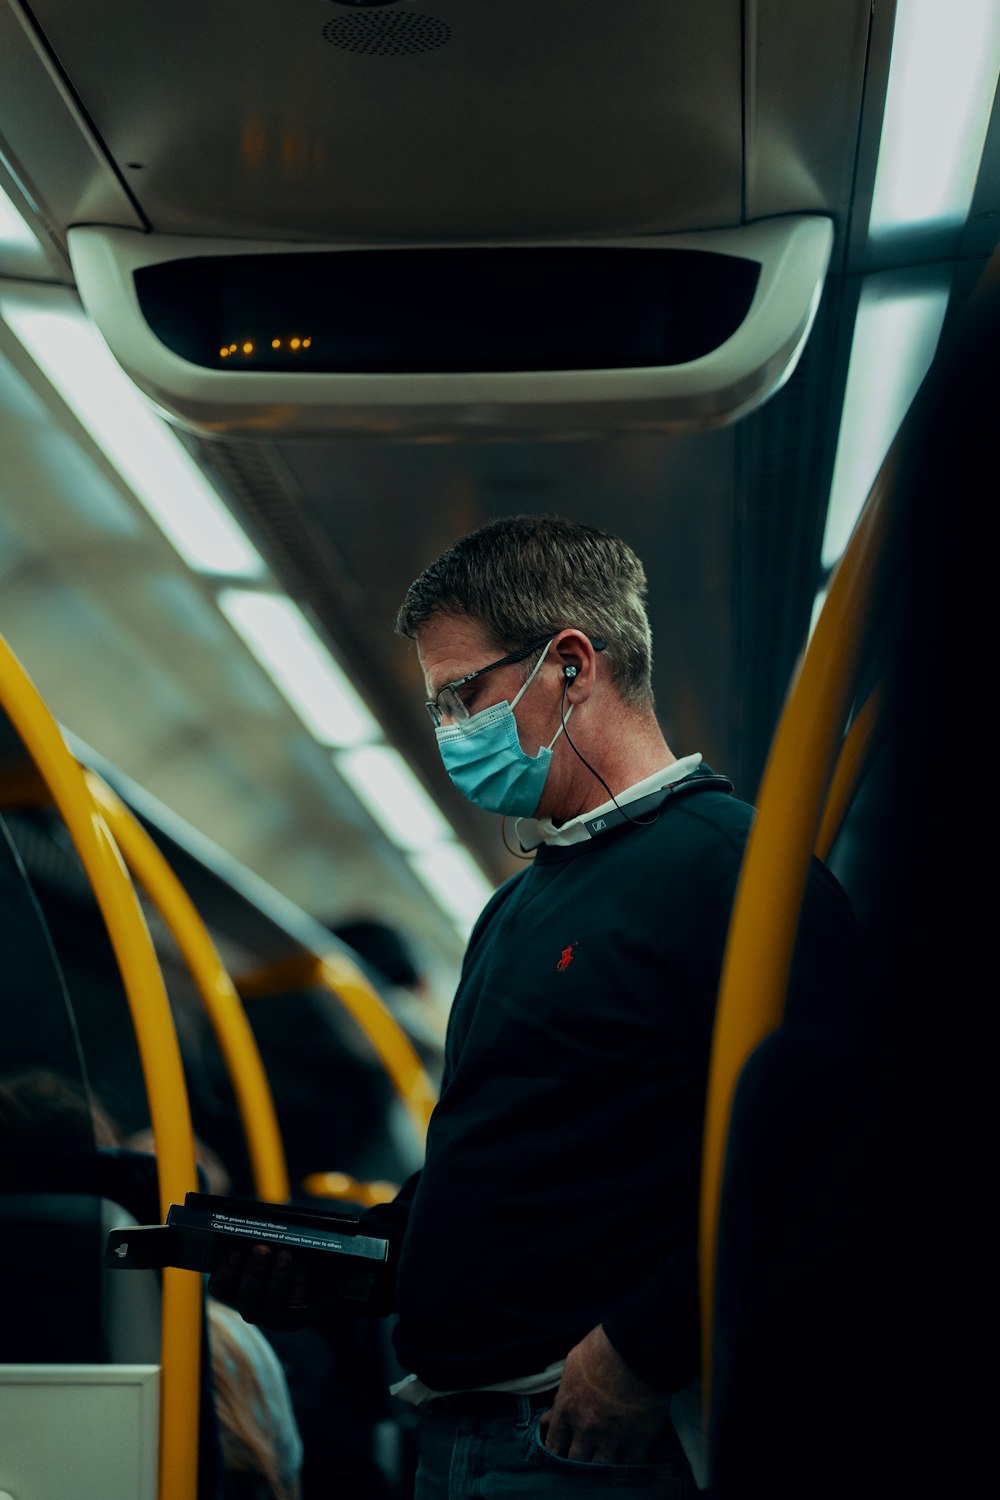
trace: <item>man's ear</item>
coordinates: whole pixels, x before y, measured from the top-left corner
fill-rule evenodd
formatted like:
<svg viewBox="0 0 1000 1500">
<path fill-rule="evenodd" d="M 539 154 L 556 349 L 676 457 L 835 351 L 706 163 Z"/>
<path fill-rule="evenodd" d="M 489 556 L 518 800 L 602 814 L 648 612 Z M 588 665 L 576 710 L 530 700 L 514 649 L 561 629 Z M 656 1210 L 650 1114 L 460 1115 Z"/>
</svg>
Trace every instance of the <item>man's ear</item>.
<svg viewBox="0 0 1000 1500">
<path fill-rule="evenodd" d="M 558 665 L 565 689 L 567 703 L 583 703 L 590 695 L 596 682 L 596 653 L 587 636 L 577 629 L 568 629 L 557 636 L 552 645 L 552 652 Z"/>
</svg>

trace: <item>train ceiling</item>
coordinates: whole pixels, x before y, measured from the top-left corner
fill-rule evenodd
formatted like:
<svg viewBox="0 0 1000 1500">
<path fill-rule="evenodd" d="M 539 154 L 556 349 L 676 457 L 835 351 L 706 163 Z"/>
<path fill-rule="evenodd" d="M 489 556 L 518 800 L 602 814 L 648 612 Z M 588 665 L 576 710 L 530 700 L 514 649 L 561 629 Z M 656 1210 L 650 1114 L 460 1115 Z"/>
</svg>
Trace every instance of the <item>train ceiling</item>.
<svg viewBox="0 0 1000 1500">
<path fill-rule="evenodd" d="M 563 0 L 405 0 L 371 5 L 320 0 L 90 0 L 7 0 L 0 8 L 0 188 L 34 233 L 28 247 L 0 233 L 3 285 L 74 287 L 67 232 L 88 224 L 162 235 L 395 248 L 420 244 L 596 242 L 729 228 L 783 214 L 827 215 L 835 229 L 829 271 L 806 349 L 784 387 L 749 418 L 711 431 L 616 433 L 607 425 L 521 432 L 500 420 L 415 436 L 394 428 L 311 438 L 177 432 L 259 550 L 272 584 L 302 605 L 377 719 L 492 882 L 516 867 L 499 842 L 496 822 L 462 802 L 443 776 L 420 702 L 423 690 L 412 649 L 392 636 L 393 614 L 409 580 L 456 535 L 509 511 L 555 511 L 620 531 L 643 556 L 650 576 L 657 700 L 667 737 L 678 755 L 698 748 L 750 798 L 826 571 L 822 545 L 857 307 L 869 296 L 928 291 L 953 310 L 996 241 L 1000 219 L 1000 126 L 995 108 L 977 129 L 973 183 L 962 211 L 871 226 L 897 12 L 909 7 L 855 0 L 789 5 L 781 0 L 623 0 L 613 8 Z M 294 715 L 286 711 L 216 607 L 219 581 L 184 568 L 8 330 L 0 329 L 0 391 L 6 392 L 2 627 L 64 722 L 113 764 L 319 918 L 378 903 L 413 932 L 447 975 L 460 939 Z M 956 66 L 966 3 L 949 11 L 941 74 Z M 996 27 L 975 65 L 995 83 Z"/>
</svg>

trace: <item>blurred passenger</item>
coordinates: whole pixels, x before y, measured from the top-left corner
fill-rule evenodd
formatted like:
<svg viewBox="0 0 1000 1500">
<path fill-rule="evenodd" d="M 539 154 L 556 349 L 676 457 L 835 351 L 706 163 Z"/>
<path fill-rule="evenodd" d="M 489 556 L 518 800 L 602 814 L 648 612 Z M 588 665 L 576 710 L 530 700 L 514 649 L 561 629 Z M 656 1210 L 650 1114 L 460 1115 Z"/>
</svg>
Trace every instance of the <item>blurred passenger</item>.
<svg viewBox="0 0 1000 1500">
<path fill-rule="evenodd" d="M 440 1081 L 445 1030 L 444 1023 L 431 1000 L 427 975 L 418 962 L 412 945 L 400 930 L 386 922 L 366 915 L 357 916 L 331 924 L 331 931 L 358 956 L 360 966 L 415 1046 L 425 1067 L 437 1085 Z"/>
<path fill-rule="evenodd" d="M 398 929 L 383 921 L 367 917 L 358 917 L 333 924 L 331 929 L 338 938 L 350 947 L 390 985 L 407 990 L 420 997 L 427 995 L 427 978 L 417 964 L 412 947 Z"/>
<path fill-rule="evenodd" d="M 23 1071 L 0 1080 L 0 1134 L 4 1140 L 17 1140 L 36 1149 L 61 1148 L 90 1145 L 113 1146 L 120 1144 L 117 1127 L 98 1101 L 87 1096 L 82 1084 L 73 1083 L 54 1071 L 38 1068 Z"/>
<path fill-rule="evenodd" d="M 352 1321 L 326 1331 L 309 1328 L 263 1334 L 211 1295 L 207 1299 L 212 1365 L 224 1463 L 235 1489 L 224 1500 L 271 1500 L 272 1495 L 293 1500 L 300 1488 L 308 1499 L 324 1496 L 336 1484 L 336 1500 L 388 1500 L 387 1484 L 372 1454 L 374 1420 L 384 1415 L 384 1371 L 374 1368 L 375 1340 Z M 195 1136 L 195 1156 L 210 1193 L 231 1196 L 234 1186 L 219 1156 Z M 151 1130 L 130 1135 L 126 1144 L 133 1150 L 154 1152 Z"/>
<path fill-rule="evenodd" d="M 299 1500 L 303 1448 L 282 1363 L 264 1335 L 210 1295 L 206 1303 L 214 1401 L 226 1478 L 225 1500 Z M 38 1068 L 0 1079 L 0 1141 L 37 1150 L 87 1150 L 91 1145 L 155 1155 L 152 1130 L 138 1132 L 124 1140 L 109 1112 L 80 1085 L 53 1071 Z M 195 1138 L 195 1155 L 209 1191 L 224 1195 L 232 1190 L 227 1173 L 215 1153 Z"/>
<path fill-rule="evenodd" d="M 300 1500 L 303 1448 L 283 1367 L 271 1344 L 236 1312 L 213 1297 L 207 1299 L 215 1403 L 224 1463 L 229 1479 L 227 1500 Z"/>
<path fill-rule="evenodd" d="M 224 1465 L 229 1479 L 226 1500 L 300 1500 L 303 1447 L 286 1371 L 271 1341 L 210 1294 L 206 1300 L 214 1396 Z M 220 1196 L 232 1195 L 232 1181 L 218 1155 L 196 1136 L 194 1142 L 196 1161 L 210 1193 Z M 130 1149 L 155 1154 L 153 1132 L 146 1130 L 132 1134 L 125 1143 Z"/>
<path fill-rule="evenodd" d="M 233 1192 L 233 1185 L 227 1169 L 215 1151 L 195 1134 L 194 1145 L 196 1164 L 204 1175 L 205 1183 L 209 1193 L 220 1196 L 230 1196 Z M 130 1150 L 155 1155 L 155 1146 L 153 1133 L 151 1128 L 131 1133 L 123 1143 Z"/>
</svg>

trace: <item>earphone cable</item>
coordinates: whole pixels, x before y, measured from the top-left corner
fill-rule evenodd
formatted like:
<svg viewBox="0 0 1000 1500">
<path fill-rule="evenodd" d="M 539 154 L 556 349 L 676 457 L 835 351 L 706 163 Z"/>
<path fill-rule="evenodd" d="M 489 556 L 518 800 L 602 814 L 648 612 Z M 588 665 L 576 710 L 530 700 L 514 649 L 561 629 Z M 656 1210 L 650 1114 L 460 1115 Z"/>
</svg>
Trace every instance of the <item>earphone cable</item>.
<svg viewBox="0 0 1000 1500">
<path fill-rule="evenodd" d="M 610 788 L 601 776 L 576 747 L 569 733 L 565 711 L 566 695 L 569 683 L 568 677 L 564 682 L 561 705 L 562 728 L 568 743 L 576 756 L 598 781 L 607 793 L 617 810 L 626 821 L 637 827 L 651 826 L 658 821 L 661 809 L 657 809 L 651 818 L 642 820 L 634 819 L 621 807 Z"/>
</svg>

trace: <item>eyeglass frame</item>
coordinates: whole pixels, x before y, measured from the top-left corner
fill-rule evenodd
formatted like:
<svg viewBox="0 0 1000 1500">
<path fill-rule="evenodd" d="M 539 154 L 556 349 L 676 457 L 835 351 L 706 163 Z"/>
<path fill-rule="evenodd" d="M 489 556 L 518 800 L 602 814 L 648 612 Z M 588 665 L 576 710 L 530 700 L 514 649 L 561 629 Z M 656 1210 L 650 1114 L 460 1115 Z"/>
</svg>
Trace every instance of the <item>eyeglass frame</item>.
<svg viewBox="0 0 1000 1500">
<path fill-rule="evenodd" d="M 458 695 L 458 689 L 472 681 L 498 668 L 524 660 L 533 652 L 550 643 L 558 631 L 553 631 L 518 651 L 509 654 L 485 666 L 442 686 L 433 700 L 424 703 L 435 729 L 440 727 L 442 718 L 446 716 L 461 721 L 471 717 L 468 708 Z M 441 709 L 439 701 L 445 692 L 454 695 L 455 708 Z M 606 650 L 606 643 L 603 639 L 587 637 L 596 652 Z"/>
</svg>

